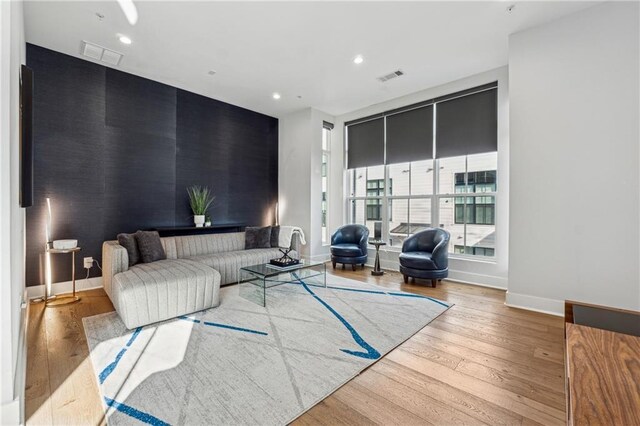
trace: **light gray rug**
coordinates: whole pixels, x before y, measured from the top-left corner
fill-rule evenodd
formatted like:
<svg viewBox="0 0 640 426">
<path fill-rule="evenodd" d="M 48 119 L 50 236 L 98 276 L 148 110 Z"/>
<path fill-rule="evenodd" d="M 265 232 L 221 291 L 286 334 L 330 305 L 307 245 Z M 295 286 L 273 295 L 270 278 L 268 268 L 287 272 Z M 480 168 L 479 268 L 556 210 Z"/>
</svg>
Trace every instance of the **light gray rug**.
<svg viewBox="0 0 640 426">
<path fill-rule="evenodd" d="M 266 308 L 240 297 L 237 286 L 222 288 L 220 307 L 176 319 L 128 331 L 115 312 L 84 318 L 84 326 L 108 421 L 110 425 L 145 423 L 157 425 L 248 424 L 280 425 L 288 423 L 320 401 L 392 349 L 410 337 L 447 309 L 448 304 L 432 298 L 394 291 L 339 277 L 327 276 L 329 288 L 315 287 L 313 282 L 286 284 L 268 289 Z"/>
</svg>

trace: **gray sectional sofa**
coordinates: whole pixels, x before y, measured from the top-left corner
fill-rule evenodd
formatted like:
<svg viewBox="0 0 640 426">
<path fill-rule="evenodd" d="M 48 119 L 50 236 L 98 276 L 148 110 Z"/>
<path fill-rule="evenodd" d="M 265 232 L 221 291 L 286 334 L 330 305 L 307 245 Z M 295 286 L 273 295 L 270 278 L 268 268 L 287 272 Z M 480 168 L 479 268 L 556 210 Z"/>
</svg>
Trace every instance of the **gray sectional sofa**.
<svg viewBox="0 0 640 426">
<path fill-rule="evenodd" d="M 124 323 L 128 329 L 219 306 L 219 286 L 238 282 L 239 268 L 262 263 L 281 256 L 281 252 L 276 248 L 265 248 L 245 250 L 245 232 L 169 237 L 161 239 L 167 259 L 149 263 L 137 264 L 129 268 L 127 250 L 115 241 L 106 241 L 103 245 L 103 285 L 106 292 Z M 297 257 L 298 248 L 297 237 L 293 237 L 292 243 L 293 255 Z"/>
</svg>

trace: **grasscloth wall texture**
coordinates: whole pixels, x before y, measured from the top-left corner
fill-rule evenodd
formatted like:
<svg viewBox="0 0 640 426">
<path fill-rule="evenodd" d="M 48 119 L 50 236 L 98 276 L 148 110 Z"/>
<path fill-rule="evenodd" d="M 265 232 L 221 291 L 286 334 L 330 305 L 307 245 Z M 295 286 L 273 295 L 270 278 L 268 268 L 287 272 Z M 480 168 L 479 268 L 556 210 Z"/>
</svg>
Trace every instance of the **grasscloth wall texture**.
<svg viewBox="0 0 640 426">
<path fill-rule="evenodd" d="M 85 278 L 81 257 L 91 256 L 100 261 L 102 241 L 114 239 L 118 233 L 159 226 L 189 226 L 192 221 L 185 188 L 194 184 L 209 186 L 217 197 L 211 212 L 214 223 L 242 222 L 248 225 L 266 225 L 272 221 L 278 190 L 278 119 L 33 45 L 27 45 L 27 63 L 34 71 L 34 205 L 27 210 L 26 238 L 27 286 L 44 284 L 46 198 L 51 197 L 53 213 L 53 239 L 77 238 L 82 248 L 76 266 L 76 277 Z M 56 254 L 53 258 L 53 282 L 71 280 L 70 257 Z M 100 273 L 95 267 L 92 276 Z"/>
</svg>

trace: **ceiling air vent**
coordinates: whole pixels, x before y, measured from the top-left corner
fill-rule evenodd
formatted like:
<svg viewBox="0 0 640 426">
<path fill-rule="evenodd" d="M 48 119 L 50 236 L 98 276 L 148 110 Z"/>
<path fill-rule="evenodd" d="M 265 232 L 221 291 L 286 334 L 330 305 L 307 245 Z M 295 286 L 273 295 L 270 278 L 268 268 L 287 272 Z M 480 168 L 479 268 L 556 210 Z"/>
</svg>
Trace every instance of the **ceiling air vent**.
<svg viewBox="0 0 640 426">
<path fill-rule="evenodd" d="M 94 60 L 100 61 L 110 65 L 117 66 L 122 58 L 123 55 L 119 53 L 95 44 L 84 41 L 82 43 L 81 52 L 83 55 L 88 57 Z"/>
<path fill-rule="evenodd" d="M 397 70 L 393 72 L 383 76 L 376 78 L 381 82 L 385 82 L 387 81 L 401 76 L 405 74 L 401 70 Z"/>
</svg>

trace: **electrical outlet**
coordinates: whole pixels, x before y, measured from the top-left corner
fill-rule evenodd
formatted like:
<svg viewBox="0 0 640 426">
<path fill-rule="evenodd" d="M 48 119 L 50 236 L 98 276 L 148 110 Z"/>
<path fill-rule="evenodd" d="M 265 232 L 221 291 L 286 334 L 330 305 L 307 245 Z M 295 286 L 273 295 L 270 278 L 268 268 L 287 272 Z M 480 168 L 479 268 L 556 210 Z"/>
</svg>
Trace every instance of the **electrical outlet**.
<svg viewBox="0 0 640 426">
<path fill-rule="evenodd" d="M 93 258 L 91 257 L 84 257 L 84 267 L 85 269 L 89 269 L 92 268 L 93 264 Z"/>
</svg>

